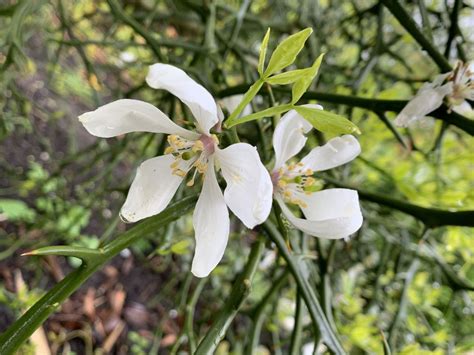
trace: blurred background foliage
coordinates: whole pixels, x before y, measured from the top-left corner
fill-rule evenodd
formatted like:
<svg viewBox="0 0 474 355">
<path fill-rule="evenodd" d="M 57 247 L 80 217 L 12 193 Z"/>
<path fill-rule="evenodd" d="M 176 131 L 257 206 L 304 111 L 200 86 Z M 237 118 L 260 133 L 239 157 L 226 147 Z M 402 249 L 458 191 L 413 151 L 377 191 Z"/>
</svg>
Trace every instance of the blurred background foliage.
<svg viewBox="0 0 474 355">
<path fill-rule="evenodd" d="M 268 26 L 272 28 L 271 49 L 287 35 L 309 26 L 315 30 L 296 62 L 297 67 L 309 66 L 320 53 L 326 53 L 314 92 L 391 100 L 410 99 L 421 84 L 440 72 L 435 63 L 380 2 L 369 0 L 279 0 L 207 1 L 189 0 L 23 1 L 3 0 L 0 5 L 0 298 L 0 331 L 4 330 L 47 289 L 80 263 L 72 257 L 20 258 L 22 251 L 60 243 L 96 248 L 127 227 L 116 217 L 138 164 L 162 151 L 165 143 L 161 135 L 138 133 L 109 140 L 92 138 L 78 123 L 77 115 L 118 98 L 133 97 L 153 103 L 181 124 L 189 124 L 189 115 L 172 95 L 148 88 L 144 81 L 148 65 L 160 61 L 182 67 L 217 97 L 240 92 L 257 77 L 258 48 Z M 382 203 L 362 202 L 365 225 L 350 241 L 315 240 L 290 229 L 291 243 L 311 283 L 319 293 L 327 315 L 349 353 L 384 353 L 389 345 L 394 354 L 459 354 L 474 350 L 473 294 L 474 284 L 474 229 L 452 226 L 427 230 L 419 220 Z M 190 214 L 125 250 L 74 294 L 43 326 L 50 353 L 91 354 L 96 351 L 126 354 L 186 353 L 209 328 L 216 312 L 224 305 L 237 272 L 243 267 L 254 235 L 236 222 L 223 261 L 207 280 L 194 279 L 189 272 L 194 240 Z M 431 117 L 408 129 L 392 128 L 393 112 L 379 112 L 321 101 L 325 108 L 348 117 L 361 128 L 362 154 L 354 163 L 320 176 L 324 179 L 414 204 L 449 211 L 474 209 L 474 142 L 471 135 Z M 251 294 L 217 350 L 219 354 L 250 353 L 250 337 L 257 337 L 256 354 L 288 354 L 295 327 L 301 329 L 301 343 L 306 354 L 323 351 L 291 276 L 277 282 L 286 266 L 269 242 L 253 284 Z M 450 60 L 474 60 L 474 3 L 470 0 L 421 0 L 402 4 L 427 38 Z M 271 154 L 271 120 L 238 126 L 239 137 L 257 146 L 266 164 Z M 266 94 L 254 104 L 254 110 L 288 99 L 288 92 L 276 89 L 271 98 Z M 37 352 L 42 340 L 35 338 L 21 349 L 24 354 Z M 330 137 L 315 133 L 310 136 L 310 147 L 320 144 Z M 177 195 L 189 194 L 189 188 L 181 190 Z M 258 318 L 262 332 L 253 325 Z"/>
</svg>

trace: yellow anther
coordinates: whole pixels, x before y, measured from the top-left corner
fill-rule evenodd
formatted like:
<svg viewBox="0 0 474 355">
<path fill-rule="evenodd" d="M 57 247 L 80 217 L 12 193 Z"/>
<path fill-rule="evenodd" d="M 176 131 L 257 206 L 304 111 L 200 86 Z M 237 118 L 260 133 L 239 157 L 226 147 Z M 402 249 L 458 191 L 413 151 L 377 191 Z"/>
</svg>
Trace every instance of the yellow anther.
<svg viewBox="0 0 474 355">
<path fill-rule="evenodd" d="M 177 168 L 178 167 L 180 163 L 180 159 L 178 157 L 170 166 L 173 170 Z"/>
<path fill-rule="evenodd" d="M 180 169 L 174 169 L 172 172 L 173 175 L 178 175 L 176 176 L 184 177 L 186 176 L 186 172 Z"/>
<path fill-rule="evenodd" d="M 283 187 L 287 186 L 287 182 L 281 179 L 279 180 L 278 181 L 278 187 L 284 188 Z"/>
<path fill-rule="evenodd" d="M 198 140 L 196 141 L 195 142 L 192 148 L 193 153 L 194 152 L 196 152 L 204 150 L 204 146 L 202 142 L 203 141 Z"/>
<path fill-rule="evenodd" d="M 285 190 L 283 194 L 284 194 L 284 197 L 289 199 L 291 196 L 291 191 L 287 190 Z"/>
<path fill-rule="evenodd" d="M 292 199 L 291 198 L 290 203 L 295 204 L 303 208 L 304 208 L 308 207 L 306 203 L 303 201 L 299 199 Z"/>
<path fill-rule="evenodd" d="M 307 177 L 305 182 L 304 185 L 305 186 L 307 187 L 310 186 L 314 185 L 316 181 L 315 179 L 311 177 Z"/>
<path fill-rule="evenodd" d="M 203 162 L 200 160 L 199 160 L 195 162 L 194 165 L 199 173 L 203 173 L 206 172 L 208 164 Z"/>
<path fill-rule="evenodd" d="M 170 135 L 167 137 L 167 141 L 171 144 L 175 144 L 178 140 L 180 138 L 176 135 Z"/>
<path fill-rule="evenodd" d="M 217 135 L 213 134 L 212 133 L 211 137 L 218 146 L 219 142 Z"/>
<path fill-rule="evenodd" d="M 175 149 L 171 147 L 167 147 L 164 152 L 166 154 L 170 154 L 174 152 L 175 150 Z"/>
<path fill-rule="evenodd" d="M 307 169 L 304 174 L 305 175 L 309 176 L 314 174 L 313 170 L 311 169 Z"/>
</svg>

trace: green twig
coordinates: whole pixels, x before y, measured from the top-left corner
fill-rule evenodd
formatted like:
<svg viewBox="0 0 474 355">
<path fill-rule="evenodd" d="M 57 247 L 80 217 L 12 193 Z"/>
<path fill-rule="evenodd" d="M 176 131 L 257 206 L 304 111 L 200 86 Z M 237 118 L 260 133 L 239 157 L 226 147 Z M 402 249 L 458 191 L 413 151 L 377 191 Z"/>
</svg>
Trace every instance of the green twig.
<svg viewBox="0 0 474 355">
<path fill-rule="evenodd" d="M 303 307 L 304 301 L 301 294 L 301 290 L 297 289 L 296 296 L 296 306 L 294 320 L 294 326 L 293 331 L 291 336 L 290 347 L 290 354 L 301 354 L 301 342 L 303 326 L 303 315 L 304 309 Z"/>
<path fill-rule="evenodd" d="M 245 299 L 246 299 L 250 292 L 252 280 L 257 268 L 262 253 L 264 249 L 264 244 L 263 240 L 256 241 L 251 250 L 246 266 L 240 275 L 234 283 L 229 297 L 224 306 L 217 315 L 210 329 L 200 343 L 195 353 L 200 355 L 209 354 L 213 354 L 216 348 L 225 335 L 226 331 L 232 322 Z"/>
<path fill-rule="evenodd" d="M 380 0 L 385 5 L 398 21 L 413 37 L 430 56 L 433 60 L 438 66 L 442 72 L 447 72 L 452 70 L 451 66 L 446 58 L 440 53 L 432 42 L 428 40 L 419 28 L 415 22 L 412 17 L 401 5 L 397 0 Z"/>
<path fill-rule="evenodd" d="M 409 302 L 408 297 L 408 291 L 420 264 L 419 258 L 415 258 L 412 262 L 406 274 L 405 280 L 402 292 L 399 303 L 398 309 L 394 319 L 389 329 L 388 341 L 390 348 L 394 349 L 394 342 L 396 337 L 398 325 L 406 318 L 407 307 Z"/>
<path fill-rule="evenodd" d="M 7 329 L 0 337 L 0 354 L 5 355 L 13 354 L 23 342 L 27 340 L 31 335 L 60 305 L 60 304 L 76 290 L 96 271 L 113 257 L 137 240 L 155 232 L 156 230 L 177 219 L 192 209 L 196 200 L 196 196 L 191 196 L 183 199 L 169 207 L 158 215 L 145 220 L 119 236 L 110 243 L 102 248 L 100 255 L 94 260 L 90 260 L 87 264 L 83 263 L 80 267 L 71 273 L 49 291 L 38 301 L 20 318 Z"/>
<path fill-rule="evenodd" d="M 324 176 L 323 179 L 335 186 L 357 190 L 360 198 L 364 200 L 372 202 L 403 212 L 412 216 L 424 223 L 426 227 L 435 228 L 445 226 L 461 226 L 474 227 L 474 211 L 458 211 L 454 212 L 433 208 L 424 207 L 412 204 L 401 200 L 395 199 L 385 195 L 369 192 L 349 185 L 343 184 L 334 179 Z"/>
<path fill-rule="evenodd" d="M 263 226 L 269 237 L 276 245 L 281 255 L 287 263 L 290 270 L 300 290 L 313 322 L 318 328 L 321 334 L 323 340 L 332 351 L 337 354 L 345 354 L 345 351 L 338 337 L 331 327 L 322 309 L 314 288 L 312 288 L 307 279 L 301 272 L 300 265 L 295 256 L 291 254 L 287 247 L 284 239 L 273 223 L 268 220 L 263 224 Z"/>
<path fill-rule="evenodd" d="M 450 18 L 450 25 L 448 33 L 448 38 L 445 49 L 444 56 L 449 59 L 450 52 L 452 47 L 452 44 L 454 40 L 458 30 L 458 25 L 459 13 L 462 6 L 462 0 L 455 0 Z"/>
<path fill-rule="evenodd" d="M 250 338 L 249 344 L 249 348 L 247 353 L 253 355 L 257 353 L 257 348 L 259 344 L 260 335 L 263 324 L 265 317 L 265 310 L 276 294 L 285 283 L 289 273 L 286 269 L 275 281 L 273 281 L 271 286 L 255 309 L 253 316 L 253 326 Z"/>
<path fill-rule="evenodd" d="M 122 21 L 133 29 L 140 35 L 143 37 L 150 47 L 152 51 L 160 61 L 163 61 L 163 57 L 160 48 L 160 44 L 156 40 L 151 34 L 150 31 L 145 28 L 138 22 L 133 18 L 128 15 L 117 0 L 106 0 L 112 12 L 118 19 Z"/>
<path fill-rule="evenodd" d="M 198 282 L 193 292 L 189 301 L 186 305 L 186 310 L 185 323 L 184 328 L 188 339 L 190 351 L 191 353 L 195 353 L 197 344 L 193 328 L 194 311 L 200 295 L 208 279 L 209 278 L 201 278 Z"/>
<path fill-rule="evenodd" d="M 405 107 L 408 102 L 407 100 L 396 100 L 374 99 L 345 95 L 331 94 L 314 91 L 308 91 L 301 98 L 308 100 L 316 100 L 331 103 L 363 108 L 375 112 L 399 112 Z M 474 135 L 474 120 L 469 119 L 453 111 L 449 112 L 448 106 L 444 105 L 429 114 L 430 116 L 451 124 L 463 130 L 470 135 Z M 221 98 L 243 93 L 247 91 L 250 85 L 246 84 L 235 86 L 219 91 L 216 95 Z M 273 91 L 289 95 L 291 94 L 291 90 L 279 87 L 274 87 Z M 263 95 L 267 94 L 266 91 L 259 88 L 259 94 Z"/>
</svg>

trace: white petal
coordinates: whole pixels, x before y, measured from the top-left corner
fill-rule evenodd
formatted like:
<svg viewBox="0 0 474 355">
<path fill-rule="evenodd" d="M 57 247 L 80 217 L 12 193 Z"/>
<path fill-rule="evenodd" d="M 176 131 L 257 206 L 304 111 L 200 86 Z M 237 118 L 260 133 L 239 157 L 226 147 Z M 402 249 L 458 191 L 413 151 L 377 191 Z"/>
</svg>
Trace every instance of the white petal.
<svg viewBox="0 0 474 355">
<path fill-rule="evenodd" d="M 182 70 L 171 65 L 158 63 L 149 67 L 149 72 L 146 78 L 146 81 L 150 87 L 157 89 L 164 89 L 176 96 L 184 103 L 188 106 L 197 121 L 200 132 L 205 134 L 209 134 L 209 130 L 218 122 L 218 118 L 216 104 L 211 94 L 202 86 L 196 82 Z"/>
<path fill-rule="evenodd" d="M 332 239 L 337 239 L 344 238 L 354 233 L 361 227 L 363 220 L 359 204 L 357 191 L 346 189 L 328 189 L 306 196 L 302 194 L 299 196 L 308 206 L 302 209 L 307 219 L 304 219 L 295 217 L 283 201 L 281 197 L 276 198 L 286 218 L 297 228 L 310 235 L 323 238 Z"/>
<path fill-rule="evenodd" d="M 234 111 L 242 100 L 244 96 L 243 94 L 238 94 L 240 95 L 234 95 L 227 97 L 224 98 L 220 100 L 222 107 L 224 107 L 228 112 L 230 114 Z M 242 117 L 248 115 L 252 113 L 252 108 L 250 104 L 249 104 L 244 107 L 244 108 L 239 117 L 241 116 Z"/>
<path fill-rule="evenodd" d="M 212 156 L 209 161 L 209 166 L 205 175 L 204 180 L 203 187 L 194 211 L 193 222 L 196 242 L 195 253 L 192 265 L 192 273 L 197 277 L 206 277 L 215 268 L 222 258 L 227 244 L 230 227 L 228 211 L 225 201 L 217 181 L 213 164 Z"/>
<path fill-rule="evenodd" d="M 157 214 L 164 210 L 171 200 L 183 179 L 183 178 L 172 174 L 171 165 L 176 159 L 171 155 L 163 155 L 147 160 L 138 167 L 136 175 L 131 186 L 126 200 L 121 210 L 120 214 L 123 220 L 127 222 L 135 222 L 140 220 Z M 183 165 L 181 168 L 187 172 L 188 167 Z"/>
<path fill-rule="evenodd" d="M 102 106 L 93 111 L 82 114 L 79 119 L 90 134 L 100 137 L 108 138 L 132 132 L 150 132 L 157 133 L 176 134 L 188 139 L 197 139 L 200 135 L 182 128 L 177 125 L 168 118 L 164 113 L 154 106 L 148 103 L 142 101 L 131 99 L 121 99 Z"/>
<path fill-rule="evenodd" d="M 227 184 L 224 194 L 225 202 L 232 212 L 250 229 L 263 222 L 267 219 L 271 208 L 273 187 L 269 173 L 261 162 L 256 148 L 246 143 L 237 143 L 216 152 L 221 168 L 222 174 Z"/>
<path fill-rule="evenodd" d="M 302 350 L 302 355 L 313 355 L 315 350 L 315 349 L 316 346 L 314 342 L 310 342 L 303 345 Z"/>
<path fill-rule="evenodd" d="M 432 89 L 438 87 L 440 87 L 448 76 L 452 74 L 452 72 L 448 72 L 446 73 L 440 74 L 435 76 L 432 82 L 427 82 L 422 85 L 419 90 L 417 94 L 427 89 Z"/>
<path fill-rule="evenodd" d="M 464 116 L 471 119 L 474 119 L 474 113 L 473 106 L 472 108 L 468 101 L 463 101 L 461 104 L 457 105 L 452 108 L 455 112 Z"/>
<path fill-rule="evenodd" d="M 433 88 L 427 88 L 420 90 L 414 98 L 408 102 L 408 103 L 399 114 L 395 120 L 395 124 L 398 126 L 406 127 L 412 122 L 425 116 L 438 108 L 442 105 L 444 97 L 452 91 L 452 84 L 449 83 L 442 86 Z"/>
<path fill-rule="evenodd" d="M 288 160 L 297 154 L 304 146 L 307 139 L 304 134 L 310 131 L 313 126 L 294 110 L 289 110 L 281 119 L 275 129 L 273 137 L 273 144 L 276 159 L 274 169 L 278 169 Z M 322 109 L 322 107 L 318 105 L 305 105 L 306 107 Z"/>
<path fill-rule="evenodd" d="M 352 160 L 360 154 L 361 148 L 357 139 L 351 135 L 345 135 L 341 137 L 336 137 L 328 141 L 325 145 L 312 149 L 310 153 L 303 158 L 301 162 L 304 164 L 303 170 L 310 169 L 314 171 L 321 171 L 330 169 L 344 164 Z"/>
</svg>

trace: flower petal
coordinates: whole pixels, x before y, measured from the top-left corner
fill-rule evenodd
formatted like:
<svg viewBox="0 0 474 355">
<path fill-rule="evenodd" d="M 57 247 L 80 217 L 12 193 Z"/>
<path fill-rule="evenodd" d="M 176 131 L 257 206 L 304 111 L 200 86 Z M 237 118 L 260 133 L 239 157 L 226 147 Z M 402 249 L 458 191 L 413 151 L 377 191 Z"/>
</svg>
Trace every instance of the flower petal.
<svg viewBox="0 0 474 355">
<path fill-rule="evenodd" d="M 275 129 L 273 137 L 273 145 L 275 152 L 276 161 L 275 162 L 274 169 L 278 169 L 287 161 L 301 151 L 305 144 L 307 139 L 304 134 L 310 131 L 313 126 L 294 110 L 289 110 L 281 119 Z M 322 107 L 318 105 L 306 105 L 307 107 L 318 108 L 322 109 Z"/>
<path fill-rule="evenodd" d="M 230 228 L 228 210 L 216 178 L 212 155 L 209 160 L 209 166 L 205 174 L 203 187 L 194 211 L 193 222 L 195 233 L 196 244 L 194 258 L 192 264 L 192 273 L 197 277 L 206 277 L 215 268 L 222 258 L 227 244 Z"/>
<path fill-rule="evenodd" d="M 139 166 L 135 177 L 131 186 L 126 200 L 120 212 L 121 218 L 126 222 L 135 222 L 159 213 L 166 208 L 184 178 L 172 174 L 172 170 L 170 166 L 176 159 L 170 154 L 156 157 L 145 161 Z M 189 167 L 185 165 L 187 163 L 183 161 L 183 166 L 179 167 L 184 171 L 187 171 Z"/>
<path fill-rule="evenodd" d="M 317 192 L 308 196 L 302 193 L 298 198 L 302 199 L 308 206 L 302 209 L 307 219 L 298 218 L 293 215 L 280 196 L 277 196 L 277 200 L 286 218 L 297 228 L 310 235 L 323 238 L 332 239 L 337 239 L 344 238 L 355 232 L 361 227 L 363 220 L 362 214 L 360 209 L 357 191 L 346 189 L 329 189 Z"/>
<path fill-rule="evenodd" d="M 216 152 L 221 168 L 222 174 L 227 184 L 224 194 L 225 202 L 232 212 L 250 229 L 265 221 L 269 215 L 272 203 L 272 197 L 273 187 L 269 173 L 261 162 L 256 148 L 246 143 L 237 143 Z"/>
<path fill-rule="evenodd" d="M 197 139 L 200 135 L 180 127 L 170 120 L 164 113 L 154 106 L 148 103 L 139 100 L 129 99 L 122 99 L 110 103 L 100 107 L 94 111 L 85 113 L 79 116 L 80 121 L 91 135 L 104 138 L 108 138 L 132 132 L 150 132 L 157 133 L 176 134 L 188 139 Z"/>
<path fill-rule="evenodd" d="M 418 91 L 417 95 L 411 100 L 407 104 L 399 114 L 395 120 L 395 124 L 398 126 L 406 127 L 414 121 L 427 115 L 441 106 L 443 102 L 444 97 L 452 91 L 452 83 L 449 83 L 442 86 L 436 87 L 425 87 Z"/>
<path fill-rule="evenodd" d="M 452 109 L 457 113 L 471 119 L 474 119 L 474 110 L 466 99 L 463 102 L 458 105 L 453 106 Z"/>
<path fill-rule="evenodd" d="M 149 72 L 146 78 L 146 81 L 150 87 L 157 89 L 163 89 L 168 91 L 177 97 L 188 106 L 197 121 L 199 131 L 204 134 L 209 134 L 209 130 L 218 122 L 216 103 L 210 93 L 202 86 L 196 82 L 182 70 L 171 65 L 158 63 L 149 67 Z"/>
<path fill-rule="evenodd" d="M 343 135 L 345 136 L 332 138 L 325 145 L 317 147 L 311 150 L 311 152 L 303 158 L 301 162 L 304 164 L 303 170 L 310 169 L 314 171 L 321 171 L 330 169 L 344 164 L 352 160 L 360 154 L 361 148 L 357 139 L 351 135 Z"/>
</svg>

